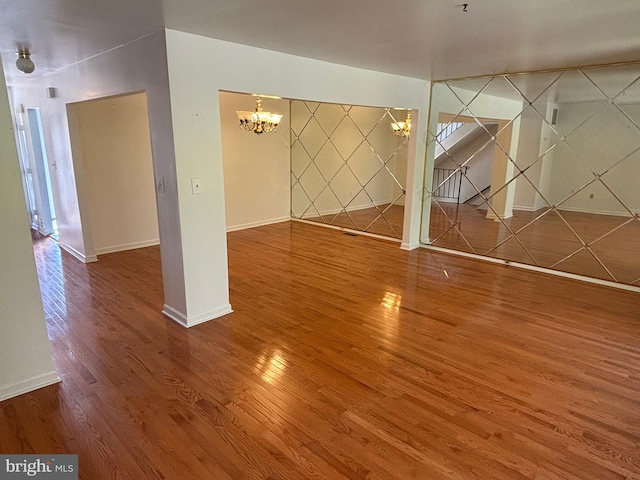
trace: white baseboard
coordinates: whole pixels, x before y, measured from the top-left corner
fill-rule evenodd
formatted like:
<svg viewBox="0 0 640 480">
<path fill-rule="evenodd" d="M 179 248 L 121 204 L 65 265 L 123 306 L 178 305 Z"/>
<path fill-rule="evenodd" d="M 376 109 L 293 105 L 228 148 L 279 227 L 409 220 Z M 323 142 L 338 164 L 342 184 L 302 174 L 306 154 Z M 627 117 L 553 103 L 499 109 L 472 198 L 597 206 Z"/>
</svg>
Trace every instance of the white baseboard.
<svg viewBox="0 0 640 480">
<path fill-rule="evenodd" d="M 580 208 L 568 207 L 561 205 L 555 208 L 561 211 L 567 211 L 571 212 L 591 214 L 598 215 L 613 216 L 617 216 L 630 217 L 629 212 L 625 211 L 616 211 L 596 210 L 592 210 Z M 640 212 L 633 212 L 636 213 L 640 213 Z"/>
<path fill-rule="evenodd" d="M 75 257 L 84 263 L 89 263 L 98 261 L 97 255 L 90 255 L 86 256 L 86 255 L 80 252 L 64 242 L 60 240 L 56 241 L 61 248 Z"/>
<path fill-rule="evenodd" d="M 421 246 L 419 242 L 414 242 L 416 243 L 411 243 L 409 244 L 405 243 L 401 243 L 400 249 L 404 250 L 409 251 L 419 248 Z"/>
<path fill-rule="evenodd" d="M 599 215 L 612 216 L 618 216 L 629 217 L 629 213 L 626 211 L 617 211 L 595 210 L 591 210 L 583 208 L 568 207 L 561 205 L 557 207 L 557 210 L 564 211 L 580 213 Z M 546 205 L 536 206 L 533 207 L 529 206 L 522 206 L 514 205 L 512 210 L 518 210 L 531 212 L 535 212 L 542 209 L 551 208 Z M 640 213 L 640 212 L 633 212 L 636 213 Z"/>
<path fill-rule="evenodd" d="M 513 211 L 506 215 L 504 214 L 496 214 L 493 210 L 489 209 L 487 211 L 486 218 L 495 221 L 506 220 L 513 217 Z"/>
<path fill-rule="evenodd" d="M 162 313 L 179 324 L 188 328 L 220 317 L 232 313 L 233 311 L 230 304 L 225 305 L 216 309 L 200 314 L 192 316 L 188 316 L 174 308 L 166 304 L 163 307 Z"/>
<path fill-rule="evenodd" d="M 158 245 L 160 242 L 158 238 L 154 239 L 126 244 L 118 245 L 108 247 L 96 248 L 95 251 L 96 255 L 99 255 L 124 251 Z"/>
<path fill-rule="evenodd" d="M 46 373 L 34 376 L 16 383 L 0 387 L 0 401 L 2 401 L 48 386 L 52 385 L 61 381 L 58 375 L 54 370 Z"/>
<path fill-rule="evenodd" d="M 535 212 L 541 209 L 545 208 L 545 206 L 520 206 L 514 205 L 513 208 L 514 212 L 516 210 L 530 212 Z"/>
<path fill-rule="evenodd" d="M 226 231 L 229 232 L 237 231 L 252 228 L 273 224 L 279 223 L 291 220 L 290 215 L 281 217 L 265 220 L 236 225 L 231 226 L 227 226 Z"/>
<path fill-rule="evenodd" d="M 346 211 L 351 212 L 369 209 L 374 207 L 370 202 L 369 204 L 359 205 L 349 205 Z M 323 211 L 319 213 L 321 216 L 334 215 L 338 214 L 344 211 L 343 207 L 338 209 L 328 210 Z M 301 219 L 314 218 L 318 217 L 318 214 L 314 209 L 313 212 L 305 214 Z M 378 202 L 378 205 L 387 205 L 392 203 L 394 199 L 387 201 L 382 201 Z M 399 205 L 397 202 L 395 205 Z"/>
</svg>

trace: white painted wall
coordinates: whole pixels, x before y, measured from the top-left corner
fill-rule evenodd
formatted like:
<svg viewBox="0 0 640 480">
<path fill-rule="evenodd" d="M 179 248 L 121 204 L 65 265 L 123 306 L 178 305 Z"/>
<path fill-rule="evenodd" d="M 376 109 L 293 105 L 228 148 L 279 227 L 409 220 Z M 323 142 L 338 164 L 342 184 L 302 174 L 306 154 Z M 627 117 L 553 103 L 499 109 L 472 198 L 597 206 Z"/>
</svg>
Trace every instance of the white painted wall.
<svg viewBox="0 0 640 480">
<path fill-rule="evenodd" d="M 516 189 L 514 201 L 514 209 L 533 211 L 539 202 L 537 193 L 527 179 L 537 186 L 540 184 L 543 162 L 539 157 L 540 142 L 543 123 L 539 115 L 535 113 L 532 109 L 527 109 L 522 112 L 521 118 L 517 160 L 519 169 L 526 170 L 525 174 L 527 178 L 521 176 L 516 179 Z"/>
<path fill-rule="evenodd" d="M 534 207 L 536 210 L 547 206 L 549 202 L 549 196 L 552 171 L 555 155 L 555 149 L 552 148 L 555 142 L 555 136 L 552 125 L 544 123 L 541 128 L 539 155 L 542 156 L 539 181 L 538 186 L 539 195 L 536 195 L 536 203 Z M 553 117 L 553 111 L 558 109 L 558 105 L 553 102 L 547 102 L 547 109 L 545 114 L 545 118 L 551 121 Z"/>
<path fill-rule="evenodd" d="M 159 240 L 155 192 L 146 95 L 141 93 L 80 102 L 69 107 L 76 109 L 80 137 L 78 141 L 81 158 L 76 157 L 76 165 L 83 168 L 93 244 L 96 254 L 120 251 L 158 244 Z"/>
<path fill-rule="evenodd" d="M 409 179 L 413 195 L 406 200 L 409 217 L 419 219 L 424 145 L 427 118 L 418 110 L 428 106 L 429 85 L 426 81 L 327 63 L 174 31 L 167 30 L 143 38 L 45 77 L 26 78 L 15 90 L 14 103 L 41 108 L 50 160 L 56 163 L 55 180 L 58 186 L 54 199 L 59 213 L 61 244 L 82 259 L 92 241 L 85 181 L 82 171 L 74 162 L 69 131 L 79 128 L 73 113 L 67 113 L 67 103 L 139 91 L 147 92 L 151 138 L 156 186 L 165 296 L 165 313 L 181 323 L 190 326 L 229 312 L 224 186 L 219 91 L 236 91 L 272 94 L 287 98 L 302 98 L 335 103 L 413 108 L 416 135 L 410 145 Z M 403 244 L 417 246 L 418 224 L 414 221 L 405 231 Z M 194 73 L 192 57 L 184 53 L 198 50 L 199 70 Z M 56 87 L 58 95 L 50 100 L 45 97 L 45 87 Z M 193 178 L 201 185 L 200 193 L 192 194 Z"/>
<path fill-rule="evenodd" d="M 157 202 L 165 300 L 165 306 L 182 318 L 188 316 L 186 300 L 182 251 L 181 222 L 179 212 L 172 129 L 165 38 L 164 32 L 159 32 L 43 77 L 20 76 L 21 83 L 12 88 L 12 99 L 15 106 L 22 104 L 25 108 L 40 107 L 47 149 L 49 157 L 61 246 L 84 261 L 94 260 L 91 218 L 79 142 L 70 143 L 70 134 L 79 139 L 79 126 L 74 109 L 67 110 L 67 104 L 128 93 L 145 91 L 147 95 L 149 125 L 154 172 L 157 188 Z M 56 98 L 46 98 L 46 87 L 55 87 Z"/>
<path fill-rule="evenodd" d="M 180 210 L 183 233 L 187 302 L 203 312 L 208 304 L 224 304 L 227 278 L 223 166 L 219 91 L 235 91 L 267 94 L 288 98 L 347 104 L 408 107 L 422 109 L 428 105 L 429 83 L 425 81 L 343 66 L 232 43 L 167 29 L 166 34 Z M 411 180 L 421 186 L 424 142 L 420 139 L 420 145 L 411 155 Z M 426 116 L 415 111 L 416 138 L 423 138 L 420 132 L 426 132 Z M 199 195 L 190 194 L 190 178 L 201 178 L 204 191 Z M 408 206 L 409 213 L 419 219 L 419 187 L 412 190 L 418 202 Z M 192 59 L 186 51 L 198 51 L 199 71 L 194 75 Z M 418 226 L 405 229 L 406 235 L 413 234 L 417 240 Z M 217 250 L 203 258 L 202 252 L 213 247 Z"/>
<path fill-rule="evenodd" d="M 514 203 L 514 209 L 533 211 L 550 206 L 549 188 L 555 153 L 555 149 L 550 149 L 556 139 L 551 126 L 542 120 L 541 116 L 529 108 L 524 110 L 521 116 L 517 163 L 520 169 L 526 170 L 525 174 L 530 181 L 520 176 L 516 181 L 516 189 Z M 552 118 L 554 109 L 558 109 L 558 105 L 552 102 L 547 102 L 544 114 L 549 123 Z"/>
<path fill-rule="evenodd" d="M 593 175 L 590 170 L 602 175 L 602 179 L 633 212 L 640 212 L 640 154 L 634 150 L 640 148 L 640 134 L 635 126 L 611 104 L 593 116 L 591 115 L 603 105 L 598 103 L 565 103 L 558 106 L 558 119 L 557 128 L 560 134 L 566 134 L 569 147 L 561 143 L 556 147 L 552 170 L 549 196 L 553 203 L 559 203 L 572 193 L 578 191 L 584 184 L 593 179 Z M 629 215 L 628 211 L 621 204 L 600 182 L 596 181 L 560 205 L 559 209 L 600 214 Z M 623 105 L 624 109 L 637 123 L 640 119 L 640 105 Z"/>
<path fill-rule="evenodd" d="M 262 98 L 263 110 L 280 113 L 284 115 L 276 132 L 259 135 L 239 129 L 236 110 L 254 111 L 257 98 L 247 94 L 220 92 L 220 119 L 222 143 L 226 216 L 227 231 L 243 229 L 290 219 L 290 189 L 289 100 Z"/>
<path fill-rule="evenodd" d="M 408 181 L 407 175 L 408 171 L 407 169 L 409 162 L 408 158 L 409 154 L 411 141 L 410 140 L 403 144 L 404 139 L 400 137 L 396 137 L 396 148 L 399 148 L 397 155 L 397 160 L 394 161 L 393 165 L 389 164 L 389 168 L 405 191 L 407 191 Z M 391 199 L 395 201 L 395 204 L 404 206 L 406 201 L 406 195 L 402 196 L 403 191 L 394 180 Z M 422 161 L 424 164 L 424 157 Z"/>
<path fill-rule="evenodd" d="M 393 120 L 385 108 L 310 102 L 291 100 L 291 120 L 296 141 L 291 152 L 292 172 L 299 180 L 292 193 L 293 212 L 296 217 L 309 218 L 340 213 L 346 205 L 347 211 L 371 208 L 373 204 L 384 205 L 393 202 L 403 193 L 391 175 L 396 177 L 402 186 L 406 188 L 407 160 L 408 149 L 403 138 L 394 135 L 390 125 Z M 406 112 L 393 110 L 397 121 L 405 121 Z M 404 205 L 404 197 L 395 204 Z M 386 169 L 381 165 L 386 162 Z"/>
<path fill-rule="evenodd" d="M 0 257 L 0 357 L 0 401 L 59 381 L 52 362 L 30 236 L 28 219 L 22 185 L 12 121 L 3 74 L 0 74 L 0 159 L 0 225 L 0 242 L 2 246 Z"/>
</svg>

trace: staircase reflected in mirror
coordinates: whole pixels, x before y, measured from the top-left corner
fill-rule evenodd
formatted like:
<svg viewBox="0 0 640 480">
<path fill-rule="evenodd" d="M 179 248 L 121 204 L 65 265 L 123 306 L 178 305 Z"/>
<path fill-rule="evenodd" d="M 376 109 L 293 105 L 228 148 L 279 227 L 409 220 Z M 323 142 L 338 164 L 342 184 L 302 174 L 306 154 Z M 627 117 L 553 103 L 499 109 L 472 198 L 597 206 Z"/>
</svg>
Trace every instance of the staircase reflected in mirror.
<svg viewBox="0 0 640 480">
<path fill-rule="evenodd" d="M 640 64 L 626 64 L 525 74 L 517 74 L 437 82 L 433 85 L 428 137 L 421 240 L 424 244 L 640 287 Z M 454 199 L 442 194 L 445 182 L 460 182 Z M 468 131 L 465 135 L 455 132 L 447 136 L 442 132 L 461 122 Z M 441 169 L 448 171 L 443 179 Z"/>
</svg>

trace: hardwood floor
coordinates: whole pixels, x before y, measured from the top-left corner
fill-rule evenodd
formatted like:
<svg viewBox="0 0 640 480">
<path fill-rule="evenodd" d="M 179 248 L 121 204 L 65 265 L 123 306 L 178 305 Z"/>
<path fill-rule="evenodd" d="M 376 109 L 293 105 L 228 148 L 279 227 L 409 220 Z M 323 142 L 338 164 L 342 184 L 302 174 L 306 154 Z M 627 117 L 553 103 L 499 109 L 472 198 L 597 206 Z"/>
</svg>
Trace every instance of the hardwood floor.
<svg viewBox="0 0 640 480">
<path fill-rule="evenodd" d="M 430 237 L 434 241 L 433 245 L 508 260 L 611 281 L 640 286 L 640 255 L 638 246 L 640 241 L 640 220 L 629 217 L 562 211 L 563 220 L 556 212 L 541 209 L 534 212 L 514 210 L 514 216 L 504 221 L 509 230 L 500 222 L 486 218 L 486 210 L 479 209 L 475 206 L 462 204 L 458 206 L 441 202 L 438 207 L 432 204 L 431 212 Z M 584 247 L 576 235 L 583 240 L 606 267 L 608 271 L 586 250 L 570 256 Z M 512 236 L 511 231 L 518 232 L 518 238 L 527 251 Z M 458 228 L 451 228 L 454 221 L 460 221 Z M 564 221 L 569 223 L 575 234 L 571 230 Z"/>
<path fill-rule="evenodd" d="M 81 479 L 549 479 L 640 479 L 640 294 L 633 293 L 423 250 L 401 251 L 397 244 L 293 221 L 229 234 L 230 293 L 234 314 L 186 330 L 159 313 L 163 303 L 158 247 L 101 256 L 99 263 L 83 265 L 46 239 L 35 246 L 54 361 L 63 382 L 0 403 L 0 451 L 4 453 L 78 453 Z"/>
<path fill-rule="evenodd" d="M 429 236 L 435 246 L 507 260 L 636 286 L 640 286 L 640 255 L 637 250 L 640 239 L 640 220 L 629 217 L 562 211 L 563 220 L 556 212 L 514 210 L 514 216 L 505 221 L 508 230 L 502 223 L 486 218 L 486 209 L 479 209 L 474 205 L 439 202 L 438 206 L 432 204 Z M 379 209 L 384 211 L 384 219 L 380 217 L 380 211 L 375 208 L 355 210 L 335 216 L 316 217 L 305 220 L 357 230 L 361 230 L 391 238 L 402 238 L 404 207 L 399 205 L 380 205 Z M 587 243 L 606 269 L 589 253 L 564 221 Z M 512 237 L 512 232 L 517 232 L 521 244 Z M 457 229 L 451 227 L 455 221 L 461 221 Z"/>
<path fill-rule="evenodd" d="M 383 204 L 376 207 L 353 210 L 346 212 L 318 217 L 305 218 L 305 220 L 323 224 L 327 224 L 353 230 L 357 230 L 386 237 L 393 238 L 402 239 L 404 212 L 404 206 L 395 204 Z"/>
</svg>

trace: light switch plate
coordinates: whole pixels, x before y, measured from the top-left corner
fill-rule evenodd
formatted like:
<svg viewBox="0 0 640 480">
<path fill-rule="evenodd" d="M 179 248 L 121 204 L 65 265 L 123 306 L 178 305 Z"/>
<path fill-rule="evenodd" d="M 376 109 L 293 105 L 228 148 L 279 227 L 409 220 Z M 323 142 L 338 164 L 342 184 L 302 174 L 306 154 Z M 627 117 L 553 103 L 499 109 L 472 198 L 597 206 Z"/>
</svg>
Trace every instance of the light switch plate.
<svg viewBox="0 0 640 480">
<path fill-rule="evenodd" d="M 191 180 L 192 190 L 192 194 L 198 194 L 202 193 L 202 182 L 200 178 L 192 178 Z"/>
</svg>

